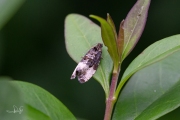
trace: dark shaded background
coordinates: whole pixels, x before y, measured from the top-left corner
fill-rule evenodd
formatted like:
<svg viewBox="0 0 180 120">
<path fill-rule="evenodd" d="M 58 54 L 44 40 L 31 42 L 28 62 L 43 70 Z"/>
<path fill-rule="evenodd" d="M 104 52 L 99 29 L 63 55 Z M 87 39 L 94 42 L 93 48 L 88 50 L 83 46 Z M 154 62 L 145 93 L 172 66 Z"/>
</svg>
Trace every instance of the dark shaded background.
<svg viewBox="0 0 180 120">
<path fill-rule="evenodd" d="M 96 1 L 84 0 L 36 0 L 27 0 L 19 10 L 0 32 L 0 75 L 5 76 L 9 76 L 17 80 L 27 81 L 38 85 L 49 91 L 51 93 L 64 103 L 77 118 L 84 118 L 90 120 L 99 120 L 103 119 L 105 104 L 104 92 L 99 83 L 94 80 L 91 80 L 85 84 L 81 84 L 76 80 L 71 81 L 70 77 L 76 65 L 76 63 L 70 58 L 65 49 L 64 36 L 64 20 L 66 16 L 71 13 L 78 13 L 88 17 L 91 13 L 106 18 L 106 14 L 110 13 L 118 29 L 121 20 L 125 18 L 128 12 L 137 0 L 118 0 L 110 1 L 100 0 Z M 156 41 L 169 36 L 177 34 L 180 32 L 180 0 L 152 0 L 149 11 L 146 27 L 139 42 L 131 54 L 126 59 L 123 65 L 123 70 L 127 67 L 130 62 L 149 45 Z"/>
</svg>

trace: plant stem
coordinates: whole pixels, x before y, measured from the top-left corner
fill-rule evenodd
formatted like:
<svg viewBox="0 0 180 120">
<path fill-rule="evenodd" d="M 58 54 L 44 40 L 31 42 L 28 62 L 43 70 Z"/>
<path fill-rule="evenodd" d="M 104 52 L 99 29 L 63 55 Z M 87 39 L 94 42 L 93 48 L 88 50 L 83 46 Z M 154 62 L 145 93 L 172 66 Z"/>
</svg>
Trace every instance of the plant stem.
<svg viewBox="0 0 180 120">
<path fill-rule="evenodd" d="M 106 108 L 104 118 L 104 120 L 110 120 L 112 115 L 113 108 L 117 98 L 114 96 L 117 84 L 118 78 L 119 77 L 120 69 L 119 69 L 115 72 L 113 72 L 111 83 L 109 96 L 107 100 L 106 101 Z"/>
</svg>

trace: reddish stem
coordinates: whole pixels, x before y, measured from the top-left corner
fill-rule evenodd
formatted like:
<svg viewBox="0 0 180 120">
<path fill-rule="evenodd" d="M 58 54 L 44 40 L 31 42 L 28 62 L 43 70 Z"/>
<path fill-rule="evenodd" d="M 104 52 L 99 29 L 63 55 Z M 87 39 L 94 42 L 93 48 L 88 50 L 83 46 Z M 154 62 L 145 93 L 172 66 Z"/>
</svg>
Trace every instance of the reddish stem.
<svg viewBox="0 0 180 120">
<path fill-rule="evenodd" d="M 110 120 L 111 118 L 112 113 L 114 105 L 114 103 L 115 103 L 117 98 L 114 96 L 114 95 L 116 88 L 119 74 L 120 70 L 120 69 L 116 71 L 118 72 L 113 73 L 111 83 L 109 96 L 107 100 L 106 101 L 106 108 L 105 113 L 104 120 Z"/>
</svg>

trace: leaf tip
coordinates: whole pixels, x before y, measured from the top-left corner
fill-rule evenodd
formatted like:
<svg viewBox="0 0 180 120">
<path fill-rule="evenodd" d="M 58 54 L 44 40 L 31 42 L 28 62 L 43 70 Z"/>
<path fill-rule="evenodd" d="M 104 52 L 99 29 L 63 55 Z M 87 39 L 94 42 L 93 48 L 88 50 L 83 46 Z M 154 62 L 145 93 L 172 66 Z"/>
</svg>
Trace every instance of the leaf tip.
<svg viewBox="0 0 180 120">
<path fill-rule="evenodd" d="M 90 14 L 89 17 L 94 18 L 95 16 L 96 15 Z"/>
</svg>

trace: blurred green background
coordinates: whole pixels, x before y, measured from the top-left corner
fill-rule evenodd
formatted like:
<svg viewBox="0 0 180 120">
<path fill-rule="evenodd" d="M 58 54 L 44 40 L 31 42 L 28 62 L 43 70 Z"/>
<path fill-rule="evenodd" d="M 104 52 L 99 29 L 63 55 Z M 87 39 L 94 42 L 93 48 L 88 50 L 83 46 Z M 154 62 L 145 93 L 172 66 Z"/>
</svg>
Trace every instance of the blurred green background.
<svg viewBox="0 0 180 120">
<path fill-rule="evenodd" d="M 77 80 L 70 80 L 70 77 L 77 64 L 70 58 L 66 51 L 64 39 L 64 20 L 67 15 L 71 13 L 76 13 L 81 14 L 87 17 L 91 14 L 94 14 L 106 18 L 106 14 L 109 13 L 113 19 L 118 30 L 121 19 L 125 18 L 128 12 L 137 0 L 119 0 L 109 1 L 100 0 L 96 1 L 82 0 L 77 1 L 69 0 L 26 0 L 25 2 L 9 21 L 4 26 L 0 31 L 0 76 L 8 76 L 16 80 L 27 81 L 38 85 L 50 92 L 66 105 L 73 114 L 78 118 L 82 118 L 90 120 L 98 120 L 103 119 L 103 117 L 105 106 L 105 99 L 103 90 L 100 85 L 94 79 L 84 84 L 80 84 Z M 152 0 L 147 21 L 144 32 L 139 42 L 131 54 L 125 60 L 122 67 L 122 73 L 130 62 L 148 46 L 154 42 L 163 38 L 180 33 L 180 0 Z"/>
</svg>

